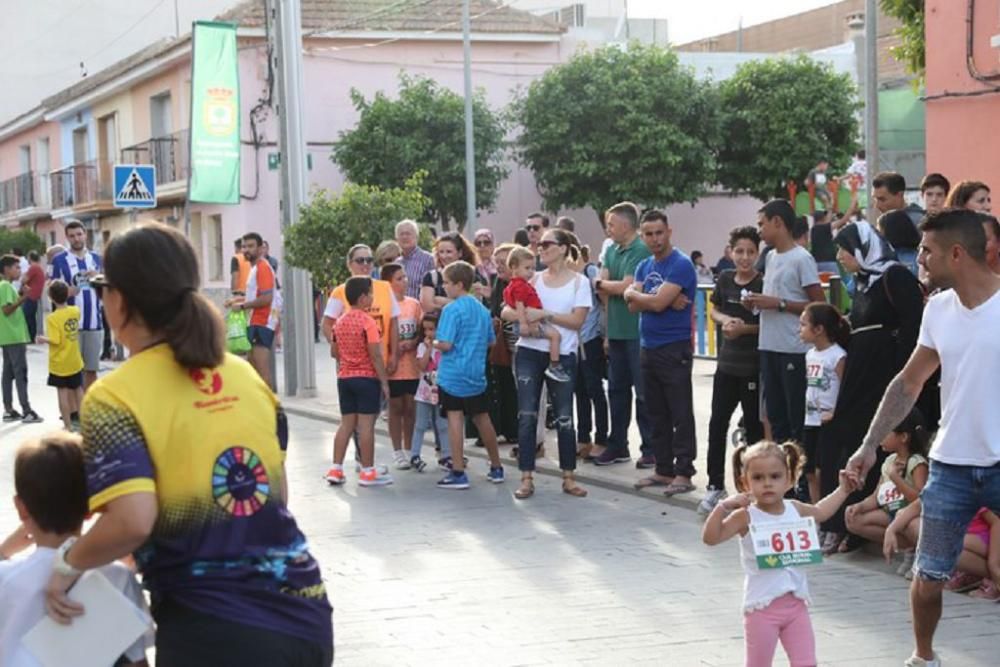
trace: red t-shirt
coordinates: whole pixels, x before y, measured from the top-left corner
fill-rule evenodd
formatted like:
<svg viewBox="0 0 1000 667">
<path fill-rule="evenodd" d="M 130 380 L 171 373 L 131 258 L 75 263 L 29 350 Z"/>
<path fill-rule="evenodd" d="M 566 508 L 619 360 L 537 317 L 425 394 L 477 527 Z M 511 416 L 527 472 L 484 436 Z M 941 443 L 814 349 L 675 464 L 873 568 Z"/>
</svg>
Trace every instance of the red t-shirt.
<svg viewBox="0 0 1000 667">
<path fill-rule="evenodd" d="M 37 263 L 32 263 L 22 279 L 22 284 L 28 286 L 27 297 L 35 302 L 41 299 L 45 283 L 45 273 L 41 266 Z"/>
<path fill-rule="evenodd" d="M 376 371 L 369 354 L 368 344 L 380 342 L 378 325 L 370 315 L 363 310 L 353 309 L 336 320 L 334 331 L 338 354 L 338 378 L 377 377 Z"/>
<path fill-rule="evenodd" d="M 518 302 L 522 302 L 526 308 L 533 308 L 542 309 L 543 307 L 536 290 L 531 284 L 523 279 L 514 277 L 505 289 L 503 295 L 505 304 L 510 307 L 515 308 Z"/>
</svg>

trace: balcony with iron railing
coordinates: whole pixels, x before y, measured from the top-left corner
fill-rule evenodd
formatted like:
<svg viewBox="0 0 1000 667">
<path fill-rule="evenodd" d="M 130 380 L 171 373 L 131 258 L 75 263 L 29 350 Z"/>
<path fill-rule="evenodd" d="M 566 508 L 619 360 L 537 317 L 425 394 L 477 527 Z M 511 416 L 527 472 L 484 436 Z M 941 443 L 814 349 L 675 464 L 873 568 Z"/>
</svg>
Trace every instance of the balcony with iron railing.
<svg viewBox="0 0 1000 667">
<path fill-rule="evenodd" d="M 53 171 L 50 176 L 53 209 L 76 208 L 113 208 L 113 164 L 106 160 L 92 160 Z"/>
<path fill-rule="evenodd" d="M 186 182 L 188 175 L 188 155 L 189 149 L 188 130 L 181 130 L 166 136 L 152 138 L 146 141 L 126 148 L 122 150 L 122 162 L 126 164 L 150 164 L 155 167 L 156 175 L 156 185 L 161 186 Z"/>
<path fill-rule="evenodd" d="M 49 175 L 30 171 L 0 182 L 0 218 L 19 218 L 29 219 L 48 212 L 50 200 L 49 195 Z"/>
</svg>

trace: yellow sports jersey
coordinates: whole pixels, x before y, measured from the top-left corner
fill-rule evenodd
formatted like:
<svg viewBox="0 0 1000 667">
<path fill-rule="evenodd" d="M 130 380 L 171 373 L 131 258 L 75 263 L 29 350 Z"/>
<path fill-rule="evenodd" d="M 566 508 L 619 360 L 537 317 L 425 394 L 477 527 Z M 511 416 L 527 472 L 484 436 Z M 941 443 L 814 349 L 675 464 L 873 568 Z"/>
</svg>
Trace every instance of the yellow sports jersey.
<svg viewBox="0 0 1000 667">
<path fill-rule="evenodd" d="M 80 316 L 80 311 L 78 307 L 69 305 L 57 309 L 46 317 L 46 334 L 49 341 L 49 370 L 50 374 L 63 377 L 72 376 L 82 371 L 84 365 L 78 341 L 78 331 Z"/>
<path fill-rule="evenodd" d="M 187 370 L 175 362 L 170 346 L 160 344 L 137 354 L 89 388 L 82 407 L 82 429 L 91 509 L 98 510 L 114 499 L 137 492 L 155 493 L 159 512 L 150 540 L 135 554 L 147 588 L 194 609 L 229 620 L 279 631 L 316 642 L 332 641 L 331 611 L 317 564 L 281 495 L 286 427 L 276 397 L 247 362 L 229 354 L 217 369 Z"/>
</svg>

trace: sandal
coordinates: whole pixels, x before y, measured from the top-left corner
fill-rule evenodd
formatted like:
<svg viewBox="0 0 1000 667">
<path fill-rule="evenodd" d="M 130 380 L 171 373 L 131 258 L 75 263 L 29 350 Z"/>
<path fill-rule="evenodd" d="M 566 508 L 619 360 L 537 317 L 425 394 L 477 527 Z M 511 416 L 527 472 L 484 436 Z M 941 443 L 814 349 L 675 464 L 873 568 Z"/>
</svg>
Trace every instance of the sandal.
<svg viewBox="0 0 1000 667">
<path fill-rule="evenodd" d="M 856 550 L 862 546 L 864 542 L 863 538 L 860 537 L 849 532 L 846 537 L 842 540 L 838 546 L 837 553 L 848 553 Z"/>
<path fill-rule="evenodd" d="M 571 475 L 563 476 L 562 489 L 563 493 L 579 498 L 586 497 L 588 494 L 587 490 L 581 487 L 576 484 L 575 477 Z"/>
<path fill-rule="evenodd" d="M 594 446 L 590 443 L 578 443 L 577 446 L 576 457 L 580 459 L 586 459 L 590 454 Z"/>
<path fill-rule="evenodd" d="M 530 476 L 522 477 L 521 484 L 517 490 L 514 493 L 515 498 L 520 499 L 526 499 L 532 496 L 534 492 L 533 478 Z"/>
<path fill-rule="evenodd" d="M 696 487 L 691 482 L 682 482 L 672 481 L 663 492 L 665 496 L 670 497 L 677 495 L 694 491 Z"/>
<path fill-rule="evenodd" d="M 672 476 L 668 481 L 664 481 L 653 476 L 649 476 L 640 479 L 633 484 L 633 487 L 637 490 L 654 487 L 669 487 L 673 482 Z"/>
</svg>

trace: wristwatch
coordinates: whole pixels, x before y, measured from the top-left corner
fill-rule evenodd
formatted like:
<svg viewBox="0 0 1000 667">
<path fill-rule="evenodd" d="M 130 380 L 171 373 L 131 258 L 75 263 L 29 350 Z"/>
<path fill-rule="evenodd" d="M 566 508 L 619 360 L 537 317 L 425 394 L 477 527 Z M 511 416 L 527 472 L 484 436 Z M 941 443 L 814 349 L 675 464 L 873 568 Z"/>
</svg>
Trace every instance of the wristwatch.
<svg viewBox="0 0 1000 667">
<path fill-rule="evenodd" d="M 786 311 L 787 307 L 787 301 L 784 299 L 780 299 L 778 303 L 777 310 L 782 313 Z"/>
<path fill-rule="evenodd" d="M 72 577 L 79 576 L 81 571 L 69 565 L 65 558 L 66 554 L 75 543 L 78 538 L 70 537 L 57 549 L 53 563 L 53 570 L 59 575 Z"/>
</svg>

